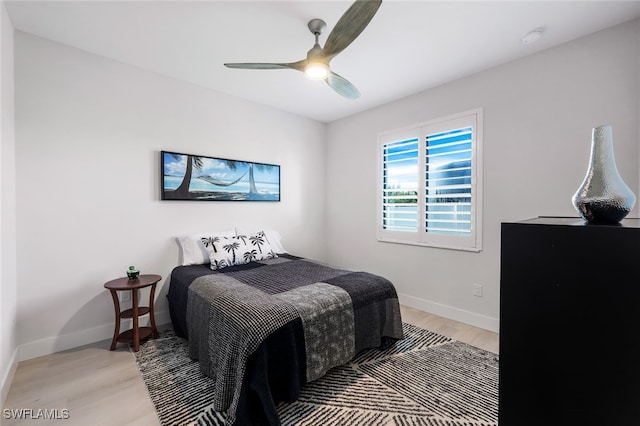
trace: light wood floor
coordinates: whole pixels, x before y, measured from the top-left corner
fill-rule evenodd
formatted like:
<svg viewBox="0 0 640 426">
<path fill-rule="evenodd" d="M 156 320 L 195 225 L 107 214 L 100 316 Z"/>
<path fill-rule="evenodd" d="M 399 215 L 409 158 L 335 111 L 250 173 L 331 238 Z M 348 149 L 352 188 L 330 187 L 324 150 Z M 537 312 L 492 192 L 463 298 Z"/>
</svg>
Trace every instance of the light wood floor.
<svg viewBox="0 0 640 426">
<path fill-rule="evenodd" d="M 144 425 L 155 426 L 159 424 L 154 408 L 137 368 L 134 357 L 126 345 L 120 344 L 116 351 L 108 351 L 110 340 L 26 361 L 19 363 L 3 409 L 48 409 L 69 410 L 69 419 L 57 420 L 55 424 L 67 426 L 78 425 Z M 475 346 L 498 353 L 498 334 L 403 306 L 402 313 L 404 321 Z M 45 420 L 20 420 L 4 419 L 4 410 L 0 418 L 0 425 L 44 425 L 52 423 Z"/>
</svg>

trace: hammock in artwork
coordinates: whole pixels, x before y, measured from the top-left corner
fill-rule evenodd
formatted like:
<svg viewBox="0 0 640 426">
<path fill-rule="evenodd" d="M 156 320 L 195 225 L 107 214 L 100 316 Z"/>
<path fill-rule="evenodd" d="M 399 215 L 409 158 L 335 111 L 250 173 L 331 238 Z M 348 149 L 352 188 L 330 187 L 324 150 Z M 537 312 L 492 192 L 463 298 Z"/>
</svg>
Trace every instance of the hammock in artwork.
<svg viewBox="0 0 640 426">
<path fill-rule="evenodd" d="M 224 187 L 233 185 L 242 179 L 248 172 L 248 171 L 244 173 L 244 174 L 234 181 L 230 182 L 221 181 L 214 178 L 208 175 L 197 176 L 199 180 L 200 179 L 217 186 L 222 186 Z"/>
</svg>

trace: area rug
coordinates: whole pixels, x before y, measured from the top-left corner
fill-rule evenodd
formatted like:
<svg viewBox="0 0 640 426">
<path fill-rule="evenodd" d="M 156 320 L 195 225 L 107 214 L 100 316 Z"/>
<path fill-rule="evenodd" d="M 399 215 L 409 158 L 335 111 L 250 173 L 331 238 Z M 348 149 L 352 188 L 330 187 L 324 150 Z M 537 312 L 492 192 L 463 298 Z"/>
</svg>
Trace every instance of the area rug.
<svg viewBox="0 0 640 426">
<path fill-rule="evenodd" d="M 280 404 L 277 409 L 283 426 L 331 426 L 381 426 L 385 425 L 404 426 L 493 426 L 498 424 L 498 355 L 405 323 L 404 327 L 405 339 L 383 351 L 375 349 L 363 352 L 348 364 L 331 370 L 322 378 L 307 384 L 296 402 L 289 404 Z M 163 425 L 224 425 L 225 414 L 211 410 L 209 396 L 213 387 L 212 380 L 200 373 L 197 363 L 189 359 L 187 341 L 170 332 L 164 332 L 160 338 L 146 342 L 135 355 L 142 376 Z"/>
</svg>

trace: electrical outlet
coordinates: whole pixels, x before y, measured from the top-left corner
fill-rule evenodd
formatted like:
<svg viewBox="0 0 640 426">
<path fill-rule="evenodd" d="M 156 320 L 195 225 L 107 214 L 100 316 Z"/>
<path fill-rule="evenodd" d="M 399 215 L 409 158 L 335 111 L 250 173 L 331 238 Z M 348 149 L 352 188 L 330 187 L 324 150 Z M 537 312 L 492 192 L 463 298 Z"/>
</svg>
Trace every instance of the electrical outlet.
<svg viewBox="0 0 640 426">
<path fill-rule="evenodd" d="M 482 292 L 483 288 L 481 284 L 475 283 L 473 285 L 473 295 L 478 297 L 482 297 Z"/>
<path fill-rule="evenodd" d="M 129 291 L 125 291 L 123 292 L 119 292 L 120 300 L 121 302 L 125 302 L 130 301 L 131 297 L 131 292 Z"/>
</svg>

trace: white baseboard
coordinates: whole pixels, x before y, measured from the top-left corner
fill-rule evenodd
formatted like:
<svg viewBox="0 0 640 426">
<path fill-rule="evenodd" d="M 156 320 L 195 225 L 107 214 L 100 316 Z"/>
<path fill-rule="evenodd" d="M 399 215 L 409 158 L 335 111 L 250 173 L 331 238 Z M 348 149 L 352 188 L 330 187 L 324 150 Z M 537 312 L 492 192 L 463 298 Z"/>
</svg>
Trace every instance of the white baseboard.
<svg viewBox="0 0 640 426">
<path fill-rule="evenodd" d="M 427 300 L 405 294 L 398 293 L 400 303 L 406 306 L 414 308 L 477 327 L 494 332 L 499 332 L 499 319 L 483 315 Z"/>
<path fill-rule="evenodd" d="M 0 408 L 5 406 L 4 405 L 16 371 L 18 363 L 18 348 L 15 348 L 8 367 L 6 372 L 2 378 L 0 389 Z"/>
<path fill-rule="evenodd" d="M 95 342 L 112 338 L 114 331 L 114 323 L 111 323 L 66 334 L 43 339 L 36 341 L 23 344 L 18 347 L 18 360 L 22 361 L 90 344 Z M 170 316 L 168 311 L 155 313 L 156 325 L 159 327 L 170 322 Z M 121 323 L 121 331 L 131 327 L 131 320 L 123 320 Z M 141 321 L 145 321 L 145 317 L 141 317 Z"/>
</svg>

